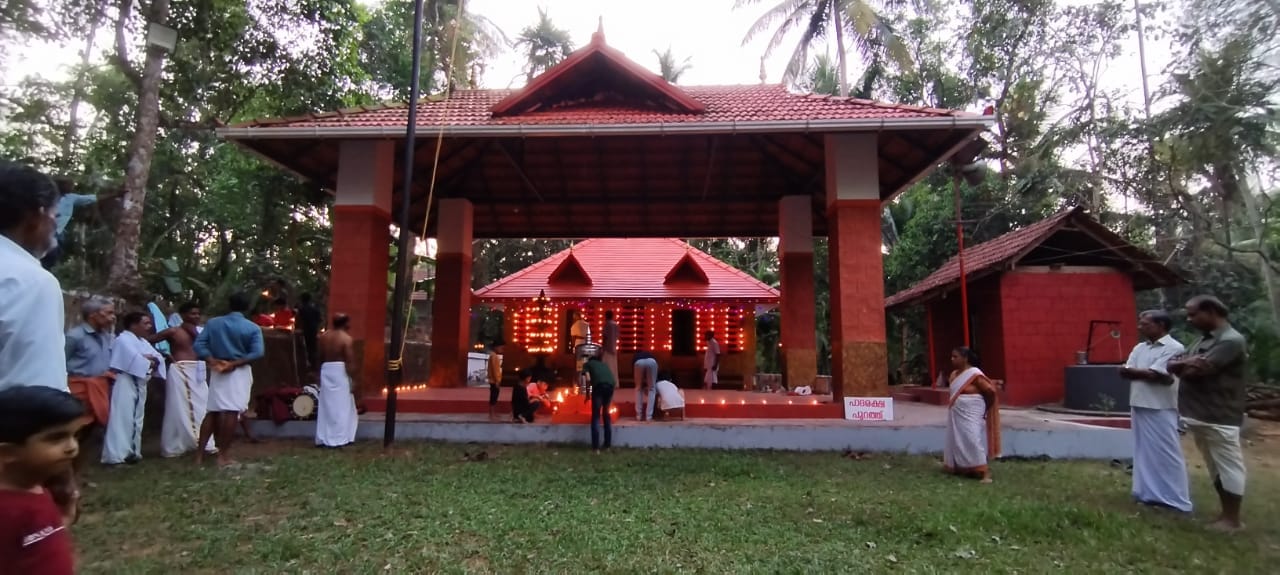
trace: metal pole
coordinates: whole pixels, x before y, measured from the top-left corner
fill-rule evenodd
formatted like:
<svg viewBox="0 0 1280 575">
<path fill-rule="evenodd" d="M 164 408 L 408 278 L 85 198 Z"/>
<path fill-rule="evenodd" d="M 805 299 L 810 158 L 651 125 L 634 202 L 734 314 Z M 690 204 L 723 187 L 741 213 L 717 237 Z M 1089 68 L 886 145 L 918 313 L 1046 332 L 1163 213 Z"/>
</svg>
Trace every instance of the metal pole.
<svg viewBox="0 0 1280 575">
<path fill-rule="evenodd" d="M 936 373 L 937 373 L 933 324 L 932 303 L 925 303 L 926 313 L 926 331 L 929 375 L 931 388 L 936 388 L 937 384 Z"/>
<path fill-rule="evenodd" d="M 962 322 L 964 347 L 971 347 L 970 337 L 969 314 L 967 291 L 967 281 L 965 272 L 964 251 L 964 242 L 963 221 L 961 211 L 961 203 L 959 187 L 960 175 L 957 169 L 953 167 L 953 190 L 955 210 L 957 238 L 959 250 L 957 257 L 958 258 Z"/>
<path fill-rule="evenodd" d="M 403 353 L 406 317 L 405 307 L 412 274 L 408 267 L 411 260 L 411 235 L 410 226 L 411 192 L 413 183 L 417 109 L 420 95 L 420 62 L 422 47 L 422 31 L 423 9 L 422 0 L 414 0 L 414 29 L 410 95 L 404 152 L 402 163 L 404 172 L 402 181 L 401 202 L 397 222 L 399 233 L 397 244 L 395 287 L 394 288 L 390 350 L 387 362 L 387 390 L 384 435 L 384 447 L 389 446 L 395 439 L 397 397 L 397 388 L 403 379 Z"/>
</svg>

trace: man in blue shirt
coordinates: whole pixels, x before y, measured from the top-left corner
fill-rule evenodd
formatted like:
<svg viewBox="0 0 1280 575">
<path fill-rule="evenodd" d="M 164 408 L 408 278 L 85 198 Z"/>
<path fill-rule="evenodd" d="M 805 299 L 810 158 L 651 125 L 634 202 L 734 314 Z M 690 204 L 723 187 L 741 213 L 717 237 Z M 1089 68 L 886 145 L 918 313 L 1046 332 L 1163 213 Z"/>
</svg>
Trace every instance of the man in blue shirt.
<svg viewBox="0 0 1280 575">
<path fill-rule="evenodd" d="M 100 197 L 90 194 L 79 194 L 72 192 L 73 185 L 70 180 L 60 179 L 57 183 L 61 194 L 57 206 L 57 210 L 55 220 L 57 245 L 40 260 L 45 269 L 51 269 L 65 252 L 66 239 L 65 230 L 73 216 L 76 208 L 95 204 L 99 201 Z M 123 194 L 123 189 L 115 193 L 105 197 L 115 197 Z"/>
<path fill-rule="evenodd" d="M 261 328 L 243 316 L 250 308 L 248 297 L 243 294 L 234 294 L 229 301 L 230 314 L 209 320 L 194 342 L 194 348 L 198 358 L 208 362 L 210 374 L 208 406 L 196 451 L 196 463 L 201 463 L 211 432 L 218 447 L 218 463 L 221 468 L 236 464 L 229 456 L 236 423 L 241 415 L 248 407 L 253 379 L 250 364 L 264 356 L 264 342 Z"/>
<path fill-rule="evenodd" d="M 108 422 L 110 399 L 110 385 L 115 376 L 109 368 L 116 320 L 114 305 L 110 300 L 100 296 L 92 296 L 81 304 L 81 323 L 67 331 L 65 337 L 65 352 L 69 391 L 87 405 L 96 425 L 105 426 Z"/>
</svg>

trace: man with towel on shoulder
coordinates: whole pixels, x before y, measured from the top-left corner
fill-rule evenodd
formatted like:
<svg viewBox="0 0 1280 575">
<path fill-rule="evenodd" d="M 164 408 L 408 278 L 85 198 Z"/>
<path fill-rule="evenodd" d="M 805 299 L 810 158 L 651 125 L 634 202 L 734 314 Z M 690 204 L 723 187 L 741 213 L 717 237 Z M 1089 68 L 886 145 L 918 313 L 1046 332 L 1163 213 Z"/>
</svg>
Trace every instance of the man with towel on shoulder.
<svg viewBox="0 0 1280 575">
<path fill-rule="evenodd" d="M 124 330 L 117 337 L 112 347 L 109 367 L 116 375 L 111 395 L 111 415 L 107 426 L 101 461 L 105 465 L 133 464 L 141 460 L 141 441 L 148 385 L 152 378 L 163 379 L 163 356 L 147 340 L 152 334 L 155 324 L 147 312 L 129 312 L 124 318 L 123 324 Z"/>
<path fill-rule="evenodd" d="M 161 434 L 161 454 L 165 457 L 176 457 L 195 449 L 207 409 L 209 388 L 206 364 L 200 361 L 194 349 L 194 343 L 201 330 L 199 326 L 202 316 L 202 310 L 196 302 L 186 302 L 179 307 L 178 314 L 181 323 L 161 331 L 149 339 L 150 343 L 168 342 L 172 361 L 168 368 L 165 403 Z"/>
<path fill-rule="evenodd" d="M 339 313 L 332 320 L 332 329 L 319 336 L 318 341 L 320 361 L 320 380 L 315 442 L 318 447 L 338 448 L 354 442 L 358 424 L 358 415 L 354 395 L 357 389 L 356 376 L 360 367 L 356 360 L 353 341 L 349 333 L 349 316 Z"/>
<path fill-rule="evenodd" d="M 65 333 L 65 354 L 68 376 L 68 387 L 70 392 L 86 404 L 94 426 L 105 427 L 108 422 L 111 399 L 111 382 L 115 377 L 110 369 L 111 351 L 115 336 L 114 332 L 116 320 L 114 304 L 102 296 L 92 296 L 81 304 L 81 323 Z M 83 433 L 87 435 L 90 426 L 85 426 Z"/>
<path fill-rule="evenodd" d="M 235 466 L 230 454 L 236 424 L 242 412 L 248 409 L 253 378 L 250 364 L 264 357 L 264 341 L 261 328 L 244 316 L 249 309 L 249 298 L 238 292 L 229 298 L 229 314 L 211 319 L 196 339 L 194 346 L 197 357 L 207 362 L 210 370 L 208 405 L 205 419 L 213 422 L 202 429 L 196 451 L 196 464 L 202 463 L 204 451 L 211 433 L 215 436 L 218 449 L 217 460 L 220 468 Z"/>
</svg>

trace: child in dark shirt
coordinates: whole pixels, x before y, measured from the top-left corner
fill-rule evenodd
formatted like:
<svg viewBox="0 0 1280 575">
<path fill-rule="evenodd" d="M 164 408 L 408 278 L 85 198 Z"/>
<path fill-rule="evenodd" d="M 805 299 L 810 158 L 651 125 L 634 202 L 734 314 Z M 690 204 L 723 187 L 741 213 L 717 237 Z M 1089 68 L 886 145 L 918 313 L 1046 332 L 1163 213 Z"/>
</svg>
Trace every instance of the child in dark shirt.
<svg viewBox="0 0 1280 575">
<path fill-rule="evenodd" d="M 72 464 L 79 450 L 75 433 L 88 422 L 84 405 L 68 392 L 40 386 L 15 386 L 0 391 L 0 565 L 5 573 L 20 573 L 24 575 L 61 575 L 74 573 L 74 555 L 72 541 L 66 529 L 76 518 L 78 495 L 72 473 Z"/>
</svg>

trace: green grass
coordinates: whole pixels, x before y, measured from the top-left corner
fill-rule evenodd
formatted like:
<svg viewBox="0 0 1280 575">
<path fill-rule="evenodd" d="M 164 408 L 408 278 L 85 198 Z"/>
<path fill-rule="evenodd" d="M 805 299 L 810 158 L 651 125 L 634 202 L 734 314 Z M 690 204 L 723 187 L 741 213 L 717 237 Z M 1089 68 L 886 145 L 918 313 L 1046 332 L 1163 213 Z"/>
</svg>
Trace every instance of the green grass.
<svg viewBox="0 0 1280 575">
<path fill-rule="evenodd" d="M 462 455 L 478 446 L 405 443 L 388 453 L 369 443 L 339 452 L 317 450 L 302 443 L 278 443 L 242 449 L 240 459 L 253 465 L 238 473 L 198 469 L 188 461 L 149 460 L 129 469 L 92 471 L 83 520 L 74 528 L 82 573 L 362 573 L 489 572 L 505 573 L 688 572 L 1123 573 L 1271 573 L 1280 557 L 1276 474 L 1270 468 L 1254 469 L 1245 511 L 1250 531 L 1233 537 L 1207 532 L 1200 524 L 1217 508 L 1202 472 L 1193 473 L 1196 519 L 1181 519 L 1129 503 L 1127 474 L 1100 462 L 1006 462 L 996 466 L 994 486 L 942 476 L 932 458 L 879 456 L 857 462 L 830 454 L 669 450 L 621 450 L 598 457 L 581 448 L 553 446 L 490 446 L 488 462 L 465 462 Z"/>
</svg>

